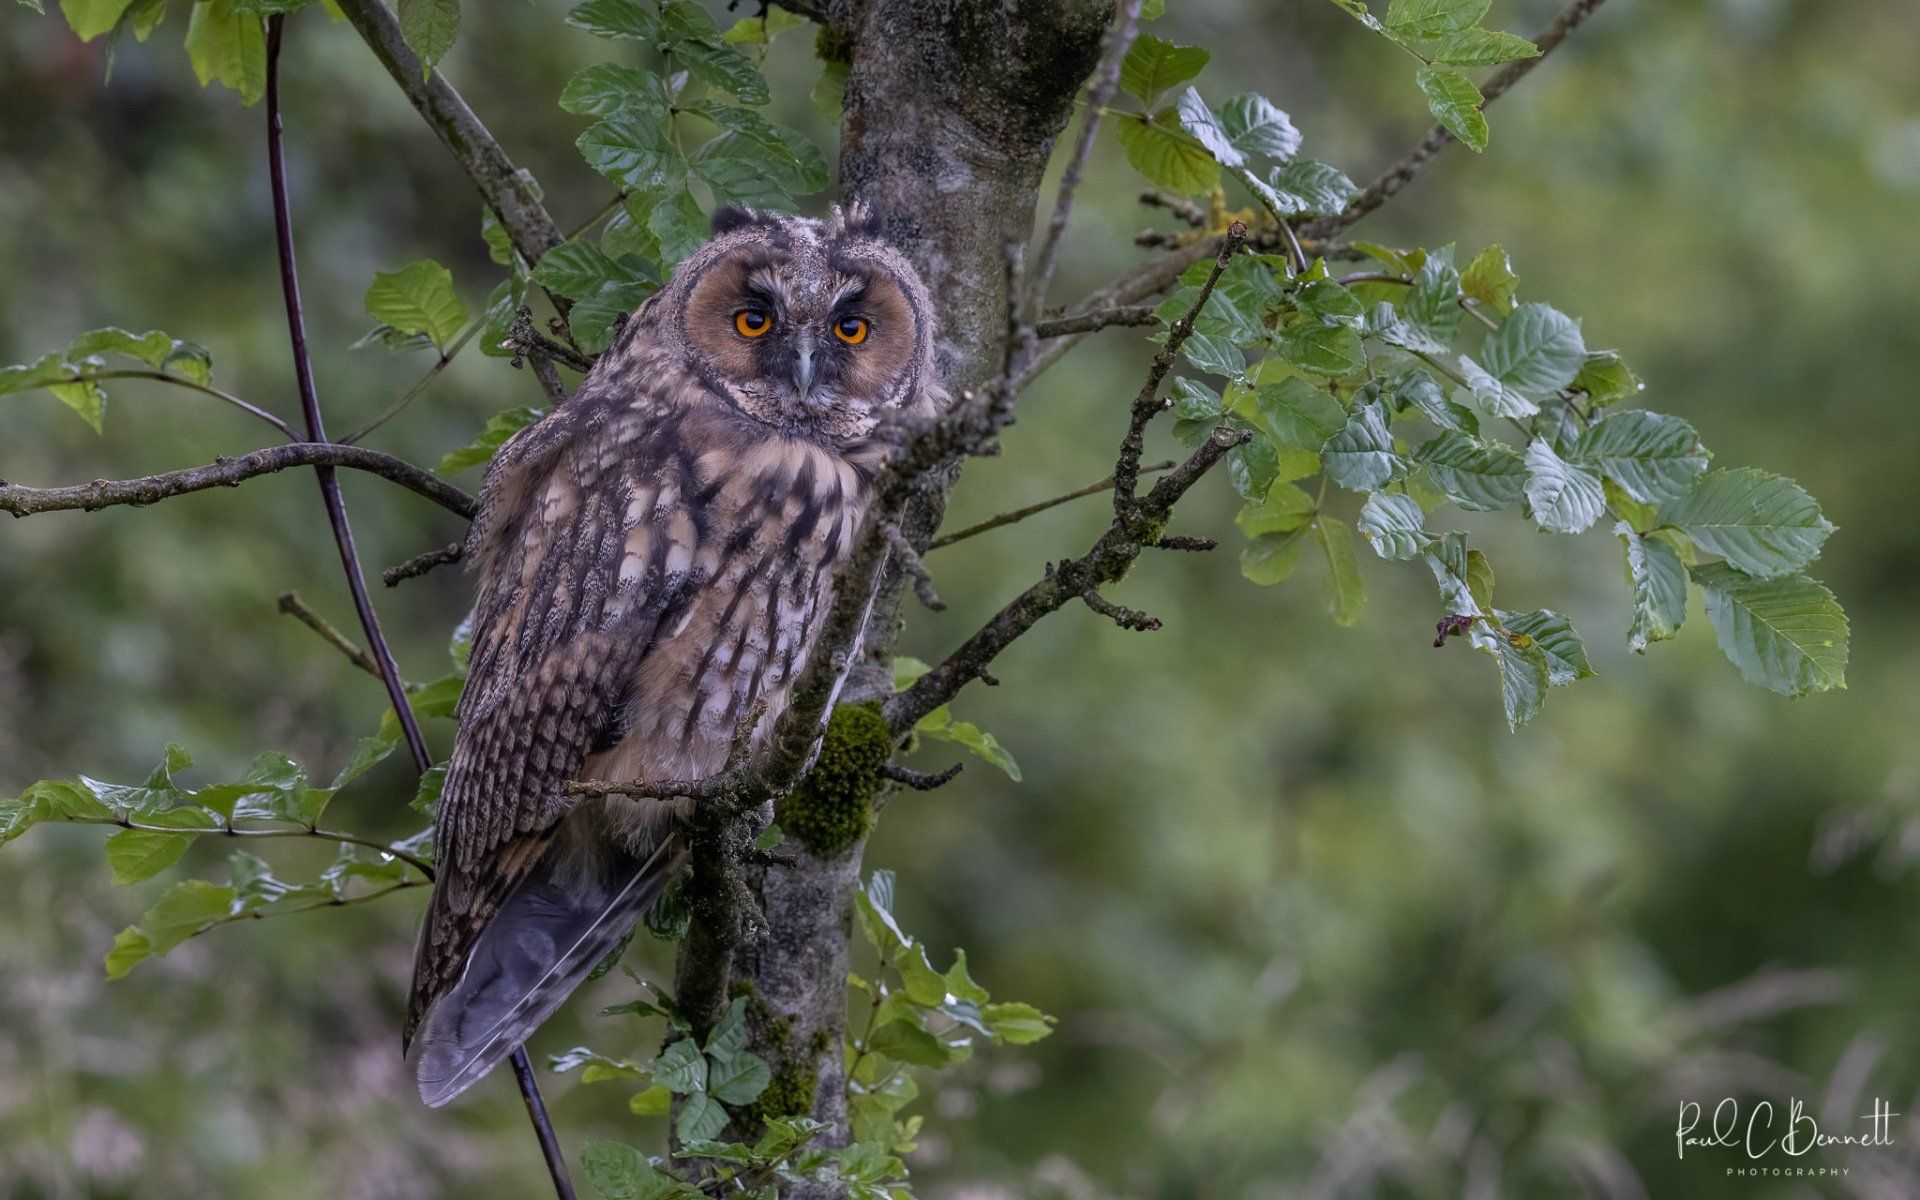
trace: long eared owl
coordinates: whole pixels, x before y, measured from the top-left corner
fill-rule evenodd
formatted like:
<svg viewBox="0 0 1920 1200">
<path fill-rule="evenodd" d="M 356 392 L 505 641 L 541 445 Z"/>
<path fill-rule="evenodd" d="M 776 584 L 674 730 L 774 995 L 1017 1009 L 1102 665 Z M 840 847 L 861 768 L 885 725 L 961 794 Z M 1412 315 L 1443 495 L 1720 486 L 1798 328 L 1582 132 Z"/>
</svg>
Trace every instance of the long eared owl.
<svg viewBox="0 0 1920 1200">
<path fill-rule="evenodd" d="M 631 927 L 679 867 L 674 803 L 616 797 L 575 803 L 563 789 L 571 778 L 696 779 L 722 768 L 735 725 L 764 700 L 756 736 L 765 737 L 824 619 L 836 571 L 850 553 L 885 457 L 875 427 L 894 415 L 929 416 L 946 401 L 934 377 L 932 307 L 913 268 L 860 209 L 816 220 L 725 210 L 714 216 L 713 238 L 634 314 L 570 401 L 509 440 L 489 467 L 468 553 L 482 573 L 459 730 L 435 824 L 439 874 L 418 946 L 406 1039 L 424 1101 L 437 1107 L 461 1093 L 528 1037 Z"/>
</svg>

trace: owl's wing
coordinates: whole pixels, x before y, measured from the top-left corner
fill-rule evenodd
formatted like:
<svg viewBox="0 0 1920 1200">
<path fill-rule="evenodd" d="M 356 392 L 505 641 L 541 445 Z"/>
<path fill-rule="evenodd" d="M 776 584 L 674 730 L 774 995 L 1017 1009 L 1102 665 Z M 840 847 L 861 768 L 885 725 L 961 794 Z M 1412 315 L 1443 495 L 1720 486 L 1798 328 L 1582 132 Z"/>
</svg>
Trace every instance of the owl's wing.
<svg viewBox="0 0 1920 1200">
<path fill-rule="evenodd" d="M 489 468 L 482 509 L 468 544 L 485 575 L 474 618 L 469 677 L 460 704 L 460 727 L 435 821 L 439 875 L 419 944 L 406 1036 L 410 1042 L 428 1008 L 459 980 L 480 935 L 518 885 L 535 871 L 568 804 L 562 788 L 590 754 L 616 743 L 626 693 L 641 661 L 682 617 L 717 555 L 705 497 L 697 492 L 693 454 L 682 439 L 677 407 L 585 387 L 571 403 L 512 438 Z"/>
</svg>

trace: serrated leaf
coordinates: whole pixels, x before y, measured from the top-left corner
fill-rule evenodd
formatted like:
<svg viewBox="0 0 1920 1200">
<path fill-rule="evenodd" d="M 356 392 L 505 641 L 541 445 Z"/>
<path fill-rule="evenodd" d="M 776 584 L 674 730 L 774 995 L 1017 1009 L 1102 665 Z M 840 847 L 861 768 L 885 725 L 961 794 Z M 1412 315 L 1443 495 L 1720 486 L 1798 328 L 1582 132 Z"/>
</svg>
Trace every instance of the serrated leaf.
<svg viewBox="0 0 1920 1200">
<path fill-rule="evenodd" d="M 61 0 L 59 8 L 75 35 L 83 41 L 91 41 L 94 37 L 113 31 L 133 0 Z M 45 12 L 38 0 L 27 4 L 37 12 Z"/>
<path fill-rule="evenodd" d="M 653 282 L 629 260 L 614 260 L 591 242 L 575 239 L 555 248 L 543 255 L 532 272 L 534 282 L 547 289 L 574 300 L 597 298 L 637 306 L 651 288 Z"/>
<path fill-rule="evenodd" d="M 403 38 L 420 60 L 423 78 L 428 77 L 454 43 L 459 29 L 461 13 L 459 0 L 398 0 L 397 15 Z"/>
<path fill-rule="evenodd" d="M 690 192 L 682 188 L 655 203 L 648 216 L 648 229 L 657 239 L 663 268 L 670 268 L 696 252 L 708 240 L 709 230 L 707 218 Z"/>
<path fill-rule="evenodd" d="M 707 1061 L 692 1038 L 682 1038 L 668 1046 L 655 1060 L 651 1069 L 653 1078 L 677 1094 L 685 1095 L 702 1092 L 707 1088 Z"/>
<path fill-rule="evenodd" d="M 1347 325 L 1302 321 L 1281 331 L 1277 338 L 1282 358 L 1311 374 L 1336 378 L 1359 370 L 1366 361 L 1359 334 Z"/>
<path fill-rule="evenodd" d="M 1651 642 L 1672 638 L 1684 624 L 1686 613 L 1686 570 L 1674 549 L 1659 535 L 1641 535 L 1624 521 L 1616 524 L 1614 531 L 1624 542 L 1633 596 L 1633 618 L 1628 639 L 1629 649 L 1642 654 Z"/>
<path fill-rule="evenodd" d="M 940 1068 L 953 1061 L 955 1057 L 953 1050 L 913 1021 L 905 1019 L 896 1019 L 883 1025 L 874 1032 L 868 1043 L 869 1050 L 901 1062 L 913 1065 Z"/>
<path fill-rule="evenodd" d="M 1507 314 L 1514 306 L 1518 282 L 1508 255 L 1500 245 L 1492 245 L 1481 251 L 1460 274 L 1460 288 L 1464 295 L 1485 305 L 1496 313 Z"/>
<path fill-rule="evenodd" d="M 604 177 L 644 193 L 659 193 L 685 182 L 689 166 L 672 137 L 663 113 L 649 107 L 621 107 L 587 129 L 575 142 L 586 163 Z"/>
<path fill-rule="evenodd" d="M 1453 262 L 1453 247 L 1449 245 L 1430 252 L 1416 275 L 1411 289 L 1400 309 L 1401 316 L 1421 334 L 1442 347 L 1450 346 L 1456 335 L 1460 313 L 1461 278 Z"/>
<path fill-rule="evenodd" d="M 1675 499 L 1688 494 L 1693 478 L 1706 469 L 1709 457 L 1692 426 L 1680 418 L 1644 410 L 1625 410 L 1606 416 L 1581 432 L 1572 451 L 1579 460 L 1592 463 L 1636 501 L 1651 503 Z"/>
<path fill-rule="evenodd" d="M 721 1102 L 737 1105 L 749 1104 L 764 1091 L 771 1079 L 771 1068 L 765 1060 L 749 1052 L 741 1051 L 729 1055 L 713 1057 L 710 1062 L 708 1093 Z"/>
<path fill-rule="evenodd" d="M 1328 519 L 1324 514 L 1313 522 L 1313 528 L 1327 561 L 1327 572 L 1323 579 L 1323 593 L 1329 612 L 1336 624 L 1349 627 L 1357 621 L 1364 607 L 1365 591 L 1354 548 L 1352 530 L 1343 522 Z"/>
<path fill-rule="evenodd" d="M 1033 1005 L 1021 1002 L 989 1003 L 982 1008 L 983 1017 L 996 1036 L 1011 1044 L 1022 1045 L 1039 1041 L 1052 1033 L 1053 1019 Z"/>
<path fill-rule="evenodd" d="M 1210 53 L 1199 46 L 1179 46 L 1150 34 L 1142 34 L 1136 38 L 1122 62 L 1120 80 L 1121 89 L 1149 106 L 1166 90 L 1195 78 L 1210 61 Z"/>
<path fill-rule="evenodd" d="M 1122 115 L 1114 122 L 1115 130 L 1131 164 L 1152 183 L 1181 194 L 1194 194 L 1211 190 L 1219 181 L 1219 165 L 1204 146 L 1178 126 L 1175 115 L 1165 110 L 1150 117 Z"/>
<path fill-rule="evenodd" d="M 1697 478 L 1687 494 L 1662 506 L 1658 517 L 1662 524 L 1680 529 L 1701 549 L 1724 557 L 1734 568 L 1759 579 L 1796 572 L 1816 556 L 1835 527 L 1825 519 L 1816 500 L 1795 482 L 1751 467 L 1712 471 Z"/>
<path fill-rule="evenodd" d="M 565 20 L 568 24 L 602 38 L 617 39 L 633 39 L 653 43 L 661 41 L 665 31 L 653 5 L 638 3 L 634 0 L 589 0 L 571 10 Z"/>
<path fill-rule="evenodd" d="M 48 391 L 77 414 L 98 434 L 103 432 L 104 409 L 107 397 L 103 390 L 91 378 L 75 381 L 46 384 Z"/>
<path fill-rule="evenodd" d="M 1376 398 L 1356 402 L 1343 429 L 1326 442 L 1320 451 L 1323 468 L 1332 481 L 1350 490 L 1360 492 L 1378 491 L 1391 481 L 1405 475 L 1409 469 L 1408 461 L 1395 452 L 1384 404 Z"/>
<path fill-rule="evenodd" d="M 1635 396 L 1644 389 L 1644 384 L 1614 350 L 1589 351 L 1586 360 L 1571 386 L 1575 389 L 1586 393 L 1593 405 L 1602 406 Z"/>
<path fill-rule="evenodd" d="M 1518 501 L 1528 479 L 1527 466 L 1521 455 L 1503 442 L 1482 440 L 1449 430 L 1414 449 L 1411 456 L 1426 467 L 1433 484 L 1458 506 L 1475 511 L 1493 511 Z"/>
<path fill-rule="evenodd" d="M 424 259 L 410 263 L 394 272 L 378 272 L 364 299 L 367 312 L 376 319 L 404 333 L 426 335 L 443 353 L 457 337 L 467 321 L 467 310 L 454 292 L 451 271 L 432 260 Z"/>
<path fill-rule="evenodd" d="M 1241 551 L 1239 562 L 1242 575 L 1257 586 L 1273 586 L 1285 581 L 1296 569 L 1302 549 L 1306 542 L 1310 526 L 1303 523 L 1289 532 L 1263 535 L 1253 538 Z"/>
<path fill-rule="evenodd" d="M 1605 502 L 1600 477 L 1586 466 L 1562 459 L 1544 439 L 1536 438 L 1527 448 L 1524 459 L 1527 472 L 1525 493 L 1537 524 L 1553 532 L 1578 533 L 1592 525 L 1604 510 Z"/>
<path fill-rule="evenodd" d="M 1373 493 L 1365 501 L 1356 527 L 1380 557 L 1394 561 L 1406 561 L 1420 556 L 1435 539 L 1424 529 L 1424 515 L 1416 502 L 1405 494 Z"/>
<path fill-rule="evenodd" d="M 444 455 L 435 471 L 442 475 L 449 475 L 471 467 L 488 463 L 512 435 L 543 418 L 546 410 L 531 406 L 512 409 L 491 417 L 474 440 Z"/>
<path fill-rule="evenodd" d="M 1500 670 L 1503 709 L 1511 730 L 1517 730 L 1538 715 L 1550 684 L 1550 668 L 1544 652 L 1529 640 L 1524 644 L 1518 643 L 1495 630 L 1476 640 L 1479 649 L 1495 658 Z"/>
<path fill-rule="evenodd" d="M 253 105 L 265 92 L 265 36 L 260 17 L 239 12 L 230 0 L 196 0 L 192 7 L 185 43 L 192 67 L 202 88 L 214 81 L 238 93 L 244 105 Z"/>
<path fill-rule="evenodd" d="M 1547 663 L 1550 686 L 1564 686 L 1593 675 L 1582 641 L 1568 618 L 1551 610 L 1537 610 L 1522 612 L 1495 611 L 1495 615 L 1508 632 L 1528 638 L 1542 653 Z"/>
<path fill-rule="evenodd" d="M 1549 305 L 1532 302 L 1517 306 L 1483 344 L 1480 360 L 1486 371 L 1507 386 L 1537 400 L 1570 386 L 1586 362 L 1587 354 L 1578 324 Z"/>
<path fill-rule="evenodd" d="M 1276 445 L 1266 436 L 1257 435 L 1249 441 L 1235 447 L 1228 452 L 1226 460 L 1229 480 L 1236 493 L 1245 501 L 1258 502 L 1266 497 L 1282 469 Z"/>
<path fill-rule="evenodd" d="M 1329 164 L 1309 159 L 1300 159 L 1278 166 L 1263 179 L 1249 177 L 1249 182 L 1259 196 L 1280 216 L 1337 214 L 1361 194 L 1360 189 L 1342 172 Z"/>
<path fill-rule="evenodd" d="M 586 1145 L 581 1151 L 581 1162 L 584 1173 L 604 1200 L 657 1200 L 681 1193 L 676 1180 L 657 1171 L 639 1151 L 629 1146 L 610 1142 L 597 1142 Z"/>
<path fill-rule="evenodd" d="M 1349 415 L 1345 407 L 1329 393 L 1296 376 L 1290 376 L 1276 383 L 1259 385 L 1255 392 L 1252 419 L 1276 442 L 1316 452 L 1347 425 Z"/>
<path fill-rule="evenodd" d="M 1491 0 L 1391 0 L 1385 19 L 1388 34 L 1397 38 L 1431 39 L 1475 27 L 1490 8 Z"/>
<path fill-rule="evenodd" d="M 1453 70 L 1422 66 L 1416 72 L 1416 82 L 1427 102 L 1428 107 L 1435 119 L 1466 147 L 1476 152 L 1483 151 L 1488 143 L 1488 126 L 1480 110 L 1484 101 L 1479 91 L 1467 77 Z"/>
<path fill-rule="evenodd" d="M 1461 373 L 1476 403 L 1486 415 L 1498 418 L 1519 418 L 1539 413 L 1539 405 L 1532 399 L 1508 386 L 1473 359 L 1463 355 L 1460 359 Z"/>
<path fill-rule="evenodd" d="M 1691 568 L 1692 577 L 1704 590 L 1707 614 L 1721 648 L 1748 681 L 1791 697 L 1843 686 L 1849 650 L 1849 627 L 1844 612 L 1827 587 L 1801 574 L 1759 580 L 1723 563 L 1708 563 Z"/>
<path fill-rule="evenodd" d="M 163 833 L 123 828 L 107 839 L 105 850 L 113 881 L 117 885 L 127 885 L 148 879 L 177 862 L 193 839 L 193 835 L 182 833 Z"/>
<path fill-rule="evenodd" d="M 133 358 L 155 368 L 161 367 L 177 343 L 165 332 L 153 330 L 139 335 L 117 327 L 106 327 L 79 334 L 68 347 L 65 357 L 76 362 L 95 355 L 113 353 Z"/>
<path fill-rule="evenodd" d="M 227 916 L 237 894 L 235 889 L 200 880 L 186 880 L 174 885 L 142 917 L 136 928 L 144 940 L 139 957 L 164 955 L 183 941 L 215 922 Z M 125 968 L 115 971 L 113 956 L 109 955 L 109 978 L 118 978 L 125 974 Z M 131 952 L 117 938 L 114 951 L 117 955 Z"/>
<path fill-rule="evenodd" d="M 731 25 L 724 34 L 724 41 L 737 44 L 766 45 L 782 31 L 807 24 L 807 19 L 780 8 L 769 6 L 765 11 L 757 15 L 742 16 Z"/>
<path fill-rule="evenodd" d="M 1430 54 L 1434 62 L 1454 67 L 1477 67 L 1494 65 L 1538 56 L 1540 52 L 1535 44 L 1524 38 L 1510 33 L 1470 27 L 1448 35 L 1432 46 Z"/>
<path fill-rule="evenodd" d="M 1012 756 L 994 736 L 970 722 L 953 720 L 947 710 L 947 706 L 941 706 L 916 726 L 916 731 L 926 737 L 959 745 L 999 768 L 1014 782 L 1020 782 L 1022 778 L 1019 766 Z"/>
<path fill-rule="evenodd" d="M 659 113 L 666 110 L 670 102 L 664 85 L 657 74 L 627 65 L 608 63 L 586 67 L 570 78 L 559 100 L 560 107 L 574 114 L 604 116 L 630 109 Z"/>
<path fill-rule="evenodd" d="M 1450 532 L 1440 536 L 1429 549 L 1426 558 L 1440 591 L 1441 605 L 1445 613 L 1469 616 L 1483 615 L 1489 609 L 1492 587 L 1491 574 L 1479 552 L 1468 549 L 1465 533 Z"/>
<path fill-rule="evenodd" d="M 1294 483 L 1275 481 L 1261 503 L 1245 505 L 1236 516 L 1236 524 L 1248 538 L 1258 538 L 1271 534 L 1291 532 L 1301 527 L 1314 515 L 1314 499 Z"/>
<path fill-rule="evenodd" d="M 1479 423 L 1472 411 L 1448 398 L 1445 390 L 1433 376 L 1423 369 L 1413 368 L 1399 374 L 1388 383 L 1387 392 L 1397 411 L 1416 410 L 1443 431 L 1451 430 L 1471 436 L 1479 434 Z"/>
<path fill-rule="evenodd" d="M 765 78 L 748 57 L 733 46 L 720 41 L 686 40 L 675 45 L 673 51 L 675 65 L 684 68 L 693 78 L 730 93 L 745 104 L 757 106 L 769 103 L 770 93 Z"/>
<path fill-rule="evenodd" d="M 1249 92 L 1231 97 L 1216 113 L 1219 128 L 1231 146 L 1243 156 L 1289 160 L 1298 150 L 1303 138 L 1288 116 L 1263 96 Z"/>
</svg>

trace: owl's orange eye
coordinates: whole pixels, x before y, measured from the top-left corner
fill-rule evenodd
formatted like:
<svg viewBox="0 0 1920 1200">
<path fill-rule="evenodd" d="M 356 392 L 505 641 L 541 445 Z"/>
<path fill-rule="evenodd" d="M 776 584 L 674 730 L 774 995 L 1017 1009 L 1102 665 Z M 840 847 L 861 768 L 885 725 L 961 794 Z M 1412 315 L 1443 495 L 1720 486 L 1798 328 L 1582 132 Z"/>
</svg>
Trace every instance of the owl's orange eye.
<svg viewBox="0 0 1920 1200">
<path fill-rule="evenodd" d="M 869 331 L 868 323 L 864 319 L 853 317 L 843 319 L 835 325 L 835 334 L 840 340 L 849 345 L 858 345 L 866 339 Z"/>
<path fill-rule="evenodd" d="M 750 338 L 760 337 L 771 328 L 772 321 L 767 312 L 754 308 L 745 308 L 736 313 L 734 320 L 736 330 L 743 336 Z"/>
</svg>

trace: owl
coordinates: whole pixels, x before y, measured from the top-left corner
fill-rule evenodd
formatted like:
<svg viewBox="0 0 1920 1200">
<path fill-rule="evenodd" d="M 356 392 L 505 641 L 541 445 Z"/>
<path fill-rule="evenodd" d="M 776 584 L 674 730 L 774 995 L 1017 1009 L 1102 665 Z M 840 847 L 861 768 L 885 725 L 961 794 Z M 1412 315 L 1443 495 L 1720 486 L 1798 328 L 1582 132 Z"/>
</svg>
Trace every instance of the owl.
<svg viewBox="0 0 1920 1200">
<path fill-rule="evenodd" d="M 722 770 L 736 726 L 759 705 L 755 741 L 767 736 L 826 616 L 836 571 L 850 555 L 887 455 L 875 429 L 896 416 L 928 418 L 948 400 L 935 378 L 932 305 L 913 268 L 859 208 L 813 220 L 724 208 L 713 219 L 711 240 L 633 315 L 570 401 L 508 440 L 489 467 L 467 557 L 481 572 L 468 677 L 434 831 L 439 870 L 417 949 L 405 1042 L 424 1102 L 438 1107 L 459 1094 L 520 1045 L 627 932 L 678 869 L 684 801 L 567 797 L 569 779 L 693 780 Z"/>
</svg>

